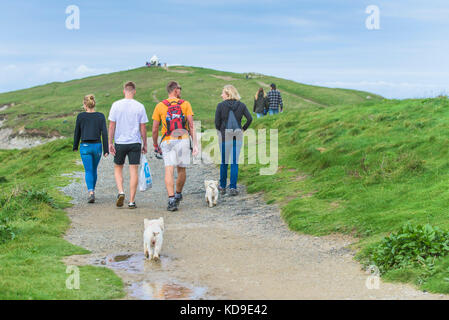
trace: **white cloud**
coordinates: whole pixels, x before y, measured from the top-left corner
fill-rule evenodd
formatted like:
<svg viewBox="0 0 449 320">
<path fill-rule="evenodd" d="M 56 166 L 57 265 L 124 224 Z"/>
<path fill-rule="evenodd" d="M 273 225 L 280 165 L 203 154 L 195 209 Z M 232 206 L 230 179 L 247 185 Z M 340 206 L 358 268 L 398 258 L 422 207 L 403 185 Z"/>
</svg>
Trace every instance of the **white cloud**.
<svg viewBox="0 0 449 320">
<path fill-rule="evenodd" d="M 0 92 L 19 89 L 56 81 L 66 81 L 78 78 L 112 72 L 119 70 L 114 70 L 107 68 L 95 68 L 89 67 L 84 64 L 76 65 L 67 65 L 66 63 L 58 62 L 51 62 L 53 63 L 27 64 L 10 64 L 2 66 L 0 64 L 0 70 L 4 71 L 0 73 L 0 86 L 2 89 Z"/>
<path fill-rule="evenodd" d="M 93 69 L 88 68 L 88 67 L 83 64 L 83 65 L 78 66 L 78 67 L 75 71 L 76 74 L 82 75 L 87 74 L 93 71 Z"/>
<path fill-rule="evenodd" d="M 81 64 L 76 68 L 74 72 L 76 75 L 83 76 L 90 75 L 101 74 L 105 73 L 112 72 L 112 70 L 108 68 L 91 68 L 83 64 Z"/>
</svg>

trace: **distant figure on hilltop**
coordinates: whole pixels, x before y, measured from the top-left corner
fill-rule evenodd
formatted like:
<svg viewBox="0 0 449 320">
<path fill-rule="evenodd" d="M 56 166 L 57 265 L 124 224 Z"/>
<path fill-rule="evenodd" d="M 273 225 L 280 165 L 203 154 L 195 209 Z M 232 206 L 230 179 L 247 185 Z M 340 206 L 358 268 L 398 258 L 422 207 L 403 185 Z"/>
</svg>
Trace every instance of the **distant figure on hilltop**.
<svg viewBox="0 0 449 320">
<path fill-rule="evenodd" d="M 259 89 L 254 98 L 254 103 L 253 112 L 256 113 L 257 118 L 263 117 L 263 116 L 267 114 L 269 106 L 269 101 L 267 96 L 263 89 L 264 88 L 259 88 Z"/>
<path fill-rule="evenodd" d="M 282 98 L 280 93 L 276 88 L 276 86 L 273 82 L 271 85 L 271 90 L 268 94 L 267 96 L 269 100 L 269 114 L 272 115 L 279 113 L 279 107 L 281 112 L 283 112 L 283 103 Z"/>
</svg>

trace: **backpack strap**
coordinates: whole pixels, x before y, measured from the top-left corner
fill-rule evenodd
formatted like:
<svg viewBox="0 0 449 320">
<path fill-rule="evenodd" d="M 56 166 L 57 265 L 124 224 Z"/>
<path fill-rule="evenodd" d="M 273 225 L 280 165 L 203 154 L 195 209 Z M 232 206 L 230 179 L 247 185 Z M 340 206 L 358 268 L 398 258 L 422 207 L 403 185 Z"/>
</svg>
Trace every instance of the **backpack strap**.
<svg viewBox="0 0 449 320">
<path fill-rule="evenodd" d="M 169 107 L 170 106 L 173 104 L 166 99 L 162 101 L 162 103 Z M 180 99 L 179 98 L 177 102 L 176 102 L 179 106 L 185 102 L 185 100 Z"/>
<path fill-rule="evenodd" d="M 236 105 L 238 106 L 240 105 L 240 101 L 234 101 L 232 105 L 228 105 L 227 116 L 226 121 L 228 120 L 230 112 L 232 111 L 232 107 Z"/>
</svg>

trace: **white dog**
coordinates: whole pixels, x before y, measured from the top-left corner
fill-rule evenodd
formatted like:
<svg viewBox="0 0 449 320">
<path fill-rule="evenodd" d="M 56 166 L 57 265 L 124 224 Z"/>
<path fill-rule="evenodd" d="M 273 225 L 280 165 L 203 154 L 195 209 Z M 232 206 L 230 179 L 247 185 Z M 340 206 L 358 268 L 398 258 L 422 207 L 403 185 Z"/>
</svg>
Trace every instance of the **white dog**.
<svg viewBox="0 0 449 320">
<path fill-rule="evenodd" d="M 217 205 L 218 195 L 218 181 L 208 180 L 207 180 L 203 182 L 205 183 L 206 195 L 205 194 L 206 201 L 209 207 L 212 207 Z"/>
<path fill-rule="evenodd" d="M 162 246 L 163 240 L 164 225 L 164 221 L 162 217 L 161 218 L 153 220 L 144 219 L 144 225 L 145 229 L 144 234 L 144 253 L 146 258 L 151 260 L 152 259 L 158 260 Z"/>
</svg>

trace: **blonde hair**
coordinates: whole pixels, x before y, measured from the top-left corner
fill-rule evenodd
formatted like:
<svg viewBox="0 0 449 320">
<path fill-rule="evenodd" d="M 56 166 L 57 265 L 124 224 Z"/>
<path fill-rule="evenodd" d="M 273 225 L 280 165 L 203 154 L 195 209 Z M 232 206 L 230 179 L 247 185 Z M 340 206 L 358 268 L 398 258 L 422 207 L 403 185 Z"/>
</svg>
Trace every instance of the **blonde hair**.
<svg viewBox="0 0 449 320">
<path fill-rule="evenodd" d="M 228 97 L 227 101 L 228 100 L 240 100 L 241 98 L 236 88 L 232 85 L 225 85 L 223 89 L 224 92 Z"/>
<path fill-rule="evenodd" d="M 96 103 L 94 95 L 90 94 L 85 96 L 83 102 L 86 107 L 90 109 L 93 109 L 95 107 Z"/>
</svg>

